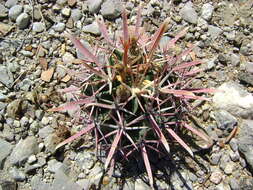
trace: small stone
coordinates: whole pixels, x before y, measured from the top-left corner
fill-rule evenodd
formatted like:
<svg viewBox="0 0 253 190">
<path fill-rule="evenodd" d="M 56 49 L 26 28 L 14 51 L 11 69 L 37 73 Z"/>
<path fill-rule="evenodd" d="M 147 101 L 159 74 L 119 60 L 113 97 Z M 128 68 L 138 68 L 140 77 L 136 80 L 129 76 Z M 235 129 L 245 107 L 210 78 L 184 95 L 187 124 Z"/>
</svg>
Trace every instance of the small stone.
<svg viewBox="0 0 253 190">
<path fill-rule="evenodd" d="M 76 5 L 77 1 L 78 0 L 68 0 L 68 4 L 70 7 L 74 7 Z"/>
<path fill-rule="evenodd" d="M 229 59 L 232 65 L 235 66 L 239 66 L 240 64 L 240 56 L 233 53 L 232 53 L 230 54 L 229 55 Z"/>
<path fill-rule="evenodd" d="M 67 0 L 58 0 L 56 1 L 57 5 L 64 6 L 67 2 Z"/>
<path fill-rule="evenodd" d="M 49 124 L 50 120 L 50 118 L 45 116 L 44 116 L 41 121 L 41 123 L 45 126 Z"/>
<path fill-rule="evenodd" d="M 224 34 L 227 39 L 227 40 L 232 41 L 234 41 L 236 36 L 236 31 L 232 31 L 230 32 L 224 32 Z"/>
<path fill-rule="evenodd" d="M 82 18 L 82 14 L 81 10 L 77 9 L 73 9 L 71 12 L 71 19 L 72 17 L 73 21 L 77 21 L 81 19 Z"/>
<path fill-rule="evenodd" d="M 84 25 L 82 29 L 83 31 L 84 32 L 96 35 L 100 35 L 101 33 L 99 29 L 98 24 L 96 22 L 92 22 L 94 23 L 85 26 Z"/>
<path fill-rule="evenodd" d="M 20 123 L 22 127 L 26 127 L 29 123 L 29 119 L 25 116 L 21 118 Z"/>
<path fill-rule="evenodd" d="M 37 159 L 35 155 L 31 155 L 31 157 L 30 155 L 27 161 L 29 164 L 32 164 L 37 161 Z"/>
<path fill-rule="evenodd" d="M 224 169 L 225 174 L 229 175 L 232 174 L 233 170 L 234 172 L 235 166 L 234 162 L 230 162 L 228 163 L 227 163 L 225 168 Z"/>
<path fill-rule="evenodd" d="M 189 0 L 189 3 L 188 1 L 180 11 L 180 14 L 183 19 L 188 22 L 192 24 L 197 24 L 198 16 L 194 8 L 193 7 L 192 1 L 191 3 Z"/>
<path fill-rule="evenodd" d="M 210 3 L 206 3 L 202 6 L 201 17 L 208 21 L 212 18 L 213 10 L 214 12 L 214 8 Z"/>
<path fill-rule="evenodd" d="M 28 27 L 30 20 L 30 16 L 26 13 L 22 13 L 17 17 L 16 22 L 19 28 L 20 29 L 24 29 Z"/>
<path fill-rule="evenodd" d="M 246 73 L 243 71 L 244 72 L 240 72 L 238 76 L 239 80 L 242 82 L 250 85 L 253 86 L 253 75 L 248 73 Z"/>
<path fill-rule="evenodd" d="M 213 153 L 210 158 L 210 160 L 211 164 L 216 165 L 218 165 L 219 162 L 221 157 L 221 153 Z"/>
<path fill-rule="evenodd" d="M 6 7 L 9 8 L 10 8 L 17 4 L 18 0 L 7 0 L 5 4 Z"/>
<path fill-rule="evenodd" d="M 40 33 L 38 32 L 43 32 L 45 28 L 45 25 L 41 22 L 34 22 L 32 28 L 33 32 Z"/>
<path fill-rule="evenodd" d="M 6 141 L 2 139 L 0 139 L 0 148 L 1 146 L 0 151 L 0 170 L 3 166 L 3 164 L 8 155 L 10 154 L 12 149 L 13 145 L 12 145 Z"/>
<path fill-rule="evenodd" d="M 25 173 L 16 168 L 12 168 L 9 172 L 12 178 L 16 181 L 23 181 L 27 178 L 26 177 Z"/>
<path fill-rule="evenodd" d="M 234 127 L 237 123 L 237 119 L 232 115 L 228 112 L 224 110 L 220 110 L 215 112 L 214 113 L 214 119 L 216 120 L 218 128 L 222 130 L 223 130 L 224 134 L 224 135 L 228 135 L 233 129 Z"/>
<path fill-rule="evenodd" d="M 229 154 L 232 161 L 235 162 L 239 161 L 240 157 L 238 150 L 237 152 L 232 152 L 231 150 L 230 154 Z"/>
<path fill-rule="evenodd" d="M 17 17 L 22 13 L 23 7 L 20 5 L 15 5 L 9 9 L 9 13 L 8 14 L 9 18 L 13 21 L 16 21 Z"/>
<path fill-rule="evenodd" d="M 225 154 L 222 154 L 222 156 L 220 160 L 220 165 L 219 165 L 222 170 L 224 170 L 229 163 L 230 163 L 231 159 L 230 159 L 229 155 Z"/>
<path fill-rule="evenodd" d="M 212 40 L 214 40 L 218 37 L 220 37 L 218 36 L 222 33 L 222 29 L 219 28 L 219 27 L 211 25 L 209 25 L 208 28 L 208 32 L 210 35 Z"/>
<path fill-rule="evenodd" d="M 63 163 L 56 160 L 57 159 L 51 159 L 53 160 L 49 160 L 48 163 L 48 170 L 53 173 L 56 173 L 58 169 L 59 170 L 62 166 L 63 168 Z"/>
<path fill-rule="evenodd" d="M 227 56 L 224 54 L 219 54 L 218 57 L 219 62 L 223 64 L 226 64 L 227 62 Z"/>
<path fill-rule="evenodd" d="M 6 112 L 7 110 L 7 115 L 12 118 L 15 119 L 15 118 L 20 116 L 22 113 L 21 114 L 22 110 L 22 101 L 19 99 L 17 99 L 8 104 L 7 108 Z"/>
<path fill-rule="evenodd" d="M 63 32 L 65 28 L 65 24 L 63 23 L 57 23 L 57 24 L 53 26 L 53 29 L 57 32 Z"/>
<path fill-rule="evenodd" d="M 68 64 L 74 63 L 72 62 L 76 59 L 75 58 L 71 53 L 67 52 L 62 56 L 62 59 L 63 63 Z"/>
<path fill-rule="evenodd" d="M 245 65 L 246 71 L 252 74 L 253 74 L 253 62 L 247 62 Z"/>
<path fill-rule="evenodd" d="M 101 9 L 101 13 L 103 17 L 110 19 L 114 19 L 120 16 L 120 15 L 122 11 L 122 5 L 120 0 L 107 0 L 102 4 Z"/>
<path fill-rule="evenodd" d="M 231 178 L 229 182 L 229 183 L 231 190 L 240 190 L 240 187 L 238 182 L 235 178 Z"/>
<path fill-rule="evenodd" d="M 35 113 L 36 118 L 39 120 L 41 120 L 44 114 L 42 110 L 36 110 Z"/>
<path fill-rule="evenodd" d="M 63 16 L 68 17 L 71 15 L 71 9 L 69 8 L 65 8 L 67 7 L 63 8 L 61 12 Z"/>
<path fill-rule="evenodd" d="M 93 14 L 99 12 L 101 5 L 103 1 L 101 0 L 88 0 L 88 4 L 89 12 Z"/>
<path fill-rule="evenodd" d="M 7 17 L 8 13 L 8 11 L 6 7 L 3 6 L 5 5 L 0 4 L 0 18 L 4 18 Z"/>
<path fill-rule="evenodd" d="M 30 136 L 23 140 L 22 138 L 16 145 L 12 152 L 10 156 L 10 163 L 14 165 L 19 164 L 19 165 L 25 161 L 27 160 L 30 155 L 38 153 L 38 148 L 37 139 L 34 137 Z"/>
<path fill-rule="evenodd" d="M 238 140 L 234 138 L 232 138 L 229 142 L 229 144 L 231 148 L 234 152 L 238 151 Z"/>
<path fill-rule="evenodd" d="M 20 68 L 19 64 L 18 64 L 15 62 L 9 62 L 8 64 L 7 62 L 7 67 L 10 72 L 15 73 L 20 70 Z"/>
<path fill-rule="evenodd" d="M 210 181 L 215 184 L 217 185 L 221 182 L 222 178 L 222 173 L 220 171 L 216 171 L 212 173 L 210 177 Z"/>
<path fill-rule="evenodd" d="M 1 75 L 0 80 L 0 82 L 5 85 L 5 86 L 10 87 L 14 81 L 13 76 L 14 75 L 10 72 L 8 70 L 5 66 L 0 66 L 0 77 Z"/>
</svg>

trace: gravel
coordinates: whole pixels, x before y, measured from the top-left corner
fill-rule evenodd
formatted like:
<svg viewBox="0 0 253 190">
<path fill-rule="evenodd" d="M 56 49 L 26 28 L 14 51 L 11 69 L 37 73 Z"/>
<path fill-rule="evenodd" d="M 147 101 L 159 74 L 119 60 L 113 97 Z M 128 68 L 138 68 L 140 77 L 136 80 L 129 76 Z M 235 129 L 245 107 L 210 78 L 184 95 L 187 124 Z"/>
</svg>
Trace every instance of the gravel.
<svg viewBox="0 0 253 190">
<path fill-rule="evenodd" d="M 101 6 L 101 13 L 103 17 L 110 19 L 114 19 L 120 16 L 120 15 L 122 11 L 122 5 L 120 0 L 106 0 Z"/>
<path fill-rule="evenodd" d="M 21 14 L 23 10 L 23 6 L 19 5 L 14 5 L 14 6 L 10 8 L 8 14 L 9 18 L 13 21 L 16 21 L 17 17 Z"/>
<path fill-rule="evenodd" d="M 37 33 L 42 32 L 45 30 L 45 25 L 41 22 L 34 22 L 32 28 L 33 31 Z"/>
<path fill-rule="evenodd" d="M 103 1 L 101 0 L 88 0 L 88 5 L 89 11 L 91 14 L 98 13 L 101 7 L 101 5 Z"/>
<path fill-rule="evenodd" d="M 189 0 L 189 3 L 188 1 L 180 11 L 180 14 L 183 19 L 184 20 L 192 24 L 197 24 L 198 16 L 198 15 L 193 7 L 192 1 L 191 3 Z"/>
<path fill-rule="evenodd" d="M 17 17 L 16 22 L 19 28 L 20 29 L 24 29 L 28 27 L 30 20 L 30 16 L 26 13 L 22 13 Z"/>
<path fill-rule="evenodd" d="M 206 3 L 202 6 L 201 13 L 201 17 L 205 19 L 207 21 L 209 21 L 212 17 L 214 9 L 214 8 L 210 3 Z"/>
</svg>

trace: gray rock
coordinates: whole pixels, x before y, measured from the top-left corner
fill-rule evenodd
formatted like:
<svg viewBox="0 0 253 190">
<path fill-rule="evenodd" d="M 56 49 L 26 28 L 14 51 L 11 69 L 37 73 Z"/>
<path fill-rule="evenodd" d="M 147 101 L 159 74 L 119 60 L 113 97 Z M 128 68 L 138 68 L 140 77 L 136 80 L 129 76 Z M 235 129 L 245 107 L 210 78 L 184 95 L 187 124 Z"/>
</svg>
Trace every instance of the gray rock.
<svg viewBox="0 0 253 190">
<path fill-rule="evenodd" d="M 239 66 L 240 64 L 240 56 L 233 53 L 232 53 L 230 54 L 229 55 L 229 59 L 230 63 L 234 66 Z"/>
<path fill-rule="evenodd" d="M 222 33 L 222 29 L 221 29 L 218 27 L 212 25 L 208 25 L 208 32 L 210 35 L 212 40 L 214 40 Z"/>
<path fill-rule="evenodd" d="M 223 176 L 221 171 L 215 171 L 211 173 L 210 180 L 212 183 L 216 184 L 216 185 L 220 183 L 222 179 L 222 175 Z"/>
<path fill-rule="evenodd" d="M 18 0 L 8 0 L 5 2 L 5 6 L 9 8 L 10 8 L 17 4 Z"/>
<path fill-rule="evenodd" d="M 30 20 L 30 16 L 26 13 L 22 13 L 17 17 L 16 22 L 19 28 L 20 29 L 24 29 L 28 27 Z"/>
<path fill-rule="evenodd" d="M 32 28 L 33 32 L 40 33 L 38 32 L 43 32 L 45 28 L 45 25 L 41 22 L 34 22 Z"/>
<path fill-rule="evenodd" d="M 56 172 L 55 177 L 55 179 L 51 187 L 52 189 L 53 190 L 65 190 L 69 189 L 74 190 L 82 190 L 82 187 L 81 187 L 77 184 L 71 181 L 71 180 L 68 176 L 63 173 L 64 172 L 58 171 L 60 172 Z"/>
<path fill-rule="evenodd" d="M 225 183 L 227 182 L 223 182 L 221 183 L 215 187 L 215 190 L 231 190 L 229 184 Z"/>
<path fill-rule="evenodd" d="M 2 139 L 0 139 L 0 148 L 1 146 L 0 151 L 0 169 L 3 167 L 3 163 L 4 161 L 10 153 L 12 149 L 13 146 L 9 143 Z"/>
<path fill-rule="evenodd" d="M 238 182 L 235 178 L 231 178 L 229 181 L 229 183 L 231 190 L 240 190 L 240 187 Z"/>
<path fill-rule="evenodd" d="M 63 163 L 56 160 L 57 159 L 53 159 L 49 161 L 48 162 L 48 170 L 53 173 L 56 173 L 62 166 L 63 168 Z"/>
<path fill-rule="evenodd" d="M 232 161 L 235 162 L 239 161 L 240 157 L 239 152 L 238 151 L 234 152 L 232 150 L 229 154 Z"/>
<path fill-rule="evenodd" d="M 71 9 L 67 7 L 66 7 L 62 9 L 61 12 L 63 16 L 68 17 L 71 15 Z"/>
<path fill-rule="evenodd" d="M 194 8 L 193 7 L 192 1 L 191 3 L 189 0 L 189 3 L 188 1 L 180 11 L 180 14 L 183 19 L 184 20 L 192 24 L 197 24 L 198 18 L 198 16 Z"/>
<path fill-rule="evenodd" d="M 238 77 L 240 81 L 253 86 L 253 75 L 249 73 L 245 72 L 240 72 L 238 76 Z"/>
<path fill-rule="evenodd" d="M 114 19 L 120 16 L 120 15 L 122 11 L 122 4 L 120 0 L 106 0 L 101 6 L 101 13 L 103 17 L 110 19 Z"/>
<path fill-rule="evenodd" d="M 23 181 L 27 178 L 26 177 L 25 173 L 21 171 L 15 167 L 13 168 L 11 168 L 9 172 L 10 176 L 16 181 Z"/>
<path fill-rule="evenodd" d="M 252 74 L 253 74 L 253 62 L 247 62 L 245 65 L 246 71 Z"/>
<path fill-rule="evenodd" d="M 8 62 L 7 65 L 8 70 L 13 73 L 14 73 L 20 70 L 20 65 L 19 67 L 18 63 L 14 62 Z"/>
<path fill-rule="evenodd" d="M 29 119 L 25 116 L 21 118 L 20 123 L 22 127 L 27 127 L 27 126 L 29 123 Z"/>
<path fill-rule="evenodd" d="M 35 137 L 33 137 L 30 136 L 23 140 L 23 139 L 20 140 L 13 150 L 10 156 L 10 163 L 14 165 L 19 164 L 19 165 L 23 163 L 22 162 L 26 161 L 30 155 L 38 153 L 39 150 L 37 140 Z"/>
<path fill-rule="evenodd" d="M 65 28 L 65 24 L 63 23 L 57 23 L 57 24 L 53 26 L 53 29 L 57 32 L 63 32 Z"/>
<path fill-rule="evenodd" d="M 230 160 L 231 162 L 229 155 L 225 153 L 223 153 L 221 158 L 220 161 L 220 165 L 219 165 L 222 170 L 224 170 L 226 167 L 228 163 L 229 165 Z"/>
<path fill-rule="evenodd" d="M 46 183 L 41 179 L 37 176 L 36 175 L 32 177 L 31 180 L 31 185 L 32 189 L 37 190 L 54 190 L 50 188 L 50 184 Z"/>
<path fill-rule="evenodd" d="M 201 17 L 208 21 L 212 18 L 212 16 L 214 8 L 210 3 L 205 3 L 202 7 L 201 13 Z"/>
<path fill-rule="evenodd" d="M 3 101 L 7 99 L 7 96 L 1 93 L 0 94 L 0 101 Z"/>
<path fill-rule="evenodd" d="M 211 58 L 213 59 L 208 60 L 206 64 L 206 70 L 210 70 L 214 68 L 216 65 L 216 58 Z"/>
<path fill-rule="evenodd" d="M 237 119 L 229 113 L 227 111 L 223 110 L 218 110 L 220 111 L 215 111 L 214 114 L 214 118 L 216 121 L 217 125 L 219 129 L 223 130 L 225 135 L 229 135 L 229 134 L 233 129 L 234 127 L 237 123 Z"/>
<path fill-rule="evenodd" d="M 32 81 L 29 79 L 27 78 L 25 79 L 19 83 L 18 84 L 19 88 L 22 90 L 27 92 L 28 91 L 29 91 L 32 84 Z"/>
<path fill-rule="evenodd" d="M 220 159 L 222 154 L 219 152 L 217 153 L 213 153 L 210 158 L 210 160 L 211 164 L 216 165 L 219 163 Z"/>
<path fill-rule="evenodd" d="M 234 138 L 232 138 L 229 143 L 229 144 L 231 148 L 234 152 L 238 151 L 238 140 Z"/>
<path fill-rule="evenodd" d="M 224 173 L 228 175 L 231 175 L 233 171 L 234 171 L 236 167 L 234 162 L 230 161 L 231 162 L 227 163 L 225 168 L 224 169 Z"/>
<path fill-rule="evenodd" d="M 3 18 L 7 17 L 8 13 L 8 9 L 5 7 L 3 6 L 5 5 L 0 4 L 0 18 Z"/>
<path fill-rule="evenodd" d="M 84 26 L 83 25 L 82 31 L 88 33 L 96 35 L 100 35 L 101 33 L 99 29 L 98 24 L 96 22 L 92 22 L 94 23 Z"/>
<path fill-rule="evenodd" d="M 213 97 L 213 101 L 214 105 L 216 108 L 225 110 L 236 116 L 239 116 L 247 119 L 252 118 L 253 118 L 253 96 L 245 90 L 244 90 L 242 86 L 235 82 L 231 81 L 232 82 L 227 82 L 223 84 L 218 88 L 219 92 L 216 92 Z"/>
<path fill-rule="evenodd" d="M 93 14 L 99 12 L 101 5 L 103 1 L 101 0 L 88 0 L 88 4 L 89 12 Z"/>
<path fill-rule="evenodd" d="M 47 126 L 42 128 L 38 131 L 40 132 L 38 133 L 40 138 L 44 139 L 45 138 L 54 132 L 54 130 L 51 126 Z"/>
<path fill-rule="evenodd" d="M 253 171 L 253 134 L 253 120 L 244 120 L 241 125 L 241 127 L 239 131 L 238 138 L 238 146 L 239 150 L 244 156 L 245 157 L 250 169 Z"/>
<path fill-rule="evenodd" d="M 10 87 L 14 81 L 12 73 L 8 71 L 8 69 L 4 66 L 0 66 L 0 77 L 1 75 L 0 80 L 0 82 L 5 85 L 5 86 Z"/>
<path fill-rule="evenodd" d="M 77 9 L 73 9 L 71 12 L 71 19 L 72 17 L 73 21 L 77 21 L 81 19 L 82 15 L 82 14 L 81 10 Z"/>
<path fill-rule="evenodd" d="M 23 7 L 20 5 L 14 5 L 14 6 L 10 8 L 8 14 L 9 18 L 13 21 L 16 21 L 17 17 L 22 13 Z"/>
</svg>

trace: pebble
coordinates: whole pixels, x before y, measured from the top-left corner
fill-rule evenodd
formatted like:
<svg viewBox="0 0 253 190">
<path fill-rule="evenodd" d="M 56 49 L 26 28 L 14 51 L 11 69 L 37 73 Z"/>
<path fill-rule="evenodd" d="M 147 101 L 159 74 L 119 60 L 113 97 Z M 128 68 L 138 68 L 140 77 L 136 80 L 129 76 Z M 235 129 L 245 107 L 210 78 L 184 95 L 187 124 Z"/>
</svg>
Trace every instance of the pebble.
<svg viewBox="0 0 253 190">
<path fill-rule="evenodd" d="M 82 14 L 81 10 L 77 9 L 73 9 L 71 12 L 71 19 L 72 17 L 73 21 L 77 21 L 81 19 L 82 18 Z"/>
<path fill-rule="evenodd" d="M 230 134 L 230 133 L 233 129 L 234 127 L 237 123 L 237 119 L 232 115 L 228 112 L 224 110 L 218 110 L 220 111 L 215 111 L 214 114 L 214 119 L 216 120 L 217 126 L 219 129 L 223 130 L 223 131 L 226 136 Z"/>
<path fill-rule="evenodd" d="M 235 67 L 240 65 L 240 56 L 236 54 L 232 53 L 230 55 L 229 53 L 229 58 L 230 62 L 234 67 L 235 65 Z"/>
<path fill-rule="evenodd" d="M 8 0 L 5 2 L 5 6 L 8 8 L 10 8 L 17 4 L 18 0 Z"/>
<path fill-rule="evenodd" d="M 253 114 L 253 98 L 252 94 L 247 92 L 242 86 L 235 82 L 231 81 L 230 82 L 226 82 L 221 85 L 221 86 L 216 89 L 220 90 L 214 94 L 213 99 L 213 103 L 216 108 L 225 110 L 231 113 L 236 116 L 239 116 L 243 118 L 251 118 Z"/>
<path fill-rule="evenodd" d="M 14 6 L 10 8 L 8 14 L 9 18 L 13 21 L 16 21 L 17 17 L 22 13 L 23 9 L 24 8 L 20 5 L 14 5 Z"/>
<path fill-rule="evenodd" d="M 45 25 L 41 22 L 34 22 L 32 28 L 33 32 L 39 33 L 44 31 L 45 27 Z"/>
<path fill-rule="evenodd" d="M 239 190 L 240 188 L 238 181 L 234 178 L 231 178 L 229 181 L 229 183 L 231 190 Z"/>
<path fill-rule="evenodd" d="M 238 77 L 241 82 L 248 84 L 252 86 L 253 86 L 253 75 L 245 72 L 243 71 L 239 73 Z"/>
<path fill-rule="evenodd" d="M 26 177 L 25 173 L 14 167 L 15 168 L 11 168 L 9 172 L 10 176 L 16 181 L 23 181 L 27 178 Z"/>
<path fill-rule="evenodd" d="M 61 12 L 63 16 L 68 17 L 71 15 L 71 9 L 66 7 L 62 9 Z"/>
<path fill-rule="evenodd" d="M 8 16 L 8 10 L 5 6 L 4 8 L 4 5 L 0 4 L 0 18 L 4 18 Z"/>
<path fill-rule="evenodd" d="M 88 6 L 89 12 L 93 14 L 99 12 L 99 11 L 101 7 L 101 5 L 103 1 L 101 0 L 88 0 Z"/>
<path fill-rule="evenodd" d="M 50 120 L 50 118 L 45 116 L 44 116 L 41 121 L 41 123 L 45 126 L 49 124 Z"/>
<path fill-rule="evenodd" d="M 48 166 L 48 171 L 53 172 L 51 173 L 56 173 L 60 168 L 64 166 L 63 163 L 60 162 L 55 159 L 51 159 L 53 160 L 50 160 L 47 162 Z"/>
<path fill-rule="evenodd" d="M 247 161 L 248 165 L 252 170 L 253 168 L 253 135 L 252 137 L 253 131 L 253 120 L 244 120 L 241 125 L 241 127 L 239 131 L 238 138 L 238 145 L 239 151 L 243 154 Z"/>
<path fill-rule="evenodd" d="M 229 142 L 229 144 L 231 148 L 234 152 L 238 151 L 238 140 L 234 138 L 232 138 Z"/>
<path fill-rule="evenodd" d="M 30 136 L 23 140 L 22 138 L 18 143 L 17 143 L 12 152 L 10 156 L 10 163 L 14 165 L 18 164 L 19 165 L 21 164 L 28 159 L 29 156 L 34 154 L 38 153 L 38 145 L 36 137 Z"/>
<path fill-rule="evenodd" d="M 7 64 L 7 68 L 10 72 L 15 73 L 20 70 L 20 67 L 18 63 L 14 62 L 8 62 Z"/>
<path fill-rule="evenodd" d="M 103 17 L 110 19 L 114 19 L 120 16 L 120 15 L 122 11 L 122 5 L 120 0 L 106 0 L 101 6 L 101 13 Z"/>
<path fill-rule="evenodd" d="M 201 17 L 205 19 L 207 21 L 208 21 L 212 18 L 213 10 L 214 12 L 214 7 L 209 3 L 205 3 L 202 7 L 201 13 Z"/>
<path fill-rule="evenodd" d="M 0 66 L 0 77 L 1 75 L 0 80 L 0 82 L 8 87 L 10 87 L 14 81 L 13 76 L 14 75 L 10 72 L 8 70 L 6 67 L 7 66 Z"/>
<path fill-rule="evenodd" d="M 53 29 L 57 32 L 63 32 L 65 28 L 65 24 L 63 23 L 57 23 L 57 24 L 53 26 Z"/>
<path fill-rule="evenodd" d="M 211 37 L 212 40 L 214 40 L 218 37 L 220 37 L 218 36 L 222 33 L 222 29 L 219 28 L 219 27 L 211 25 L 208 25 L 208 32 Z"/>
<path fill-rule="evenodd" d="M 224 169 L 224 173 L 228 175 L 231 175 L 235 168 L 235 163 L 231 161 L 227 163 L 225 168 Z"/>
<path fill-rule="evenodd" d="M 247 72 L 253 74 L 253 62 L 246 62 L 245 67 Z"/>
<path fill-rule="evenodd" d="M 220 171 L 216 171 L 212 173 L 210 177 L 210 181 L 215 184 L 218 185 L 222 180 L 223 175 L 222 174 Z"/>
<path fill-rule="evenodd" d="M 192 1 L 191 3 L 189 0 L 189 3 L 188 1 L 180 11 L 180 14 L 183 19 L 184 20 L 192 24 L 197 24 L 198 18 L 198 16 L 194 8 L 193 7 Z"/>
<path fill-rule="evenodd" d="M 24 29 L 28 27 L 30 20 L 30 16 L 26 13 L 22 13 L 17 17 L 16 22 L 19 28 L 20 29 Z"/>
<path fill-rule="evenodd" d="M 219 165 L 218 164 L 222 155 L 219 151 L 218 153 L 213 153 L 210 158 L 210 160 L 211 164 L 215 165 Z"/>
<path fill-rule="evenodd" d="M 13 147 L 13 145 L 12 145 L 8 142 L 0 138 L 0 148 L 1 146 L 0 151 L 0 168 L 2 168 L 4 162 L 8 155 L 10 154 Z"/>
<path fill-rule="evenodd" d="M 83 25 L 82 31 L 88 33 L 95 35 L 100 35 L 101 33 L 99 29 L 98 24 L 96 22 L 92 22 L 94 23 L 84 26 Z"/>
<path fill-rule="evenodd" d="M 36 156 L 35 155 L 31 155 L 31 157 L 30 155 L 27 161 L 27 163 L 32 164 L 36 162 L 37 160 Z"/>
</svg>

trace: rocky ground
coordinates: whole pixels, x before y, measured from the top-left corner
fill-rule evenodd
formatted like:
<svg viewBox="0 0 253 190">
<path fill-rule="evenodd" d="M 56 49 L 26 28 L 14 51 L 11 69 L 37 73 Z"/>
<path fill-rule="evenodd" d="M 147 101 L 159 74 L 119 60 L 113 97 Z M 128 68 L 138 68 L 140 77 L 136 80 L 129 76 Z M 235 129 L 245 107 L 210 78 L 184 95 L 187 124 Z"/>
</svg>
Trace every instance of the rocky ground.
<svg viewBox="0 0 253 190">
<path fill-rule="evenodd" d="M 68 69 L 78 69 L 75 58 L 81 58 L 81 54 L 74 49 L 70 42 L 61 34 L 68 29 L 82 38 L 85 45 L 95 45 L 101 37 L 98 27 L 94 20 L 94 14 L 101 14 L 112 32 L 121 28 L 122 21 L 120 17 L 122 6 L 120 0 L 27 0 L 23 1 L 15 0 L 8 0 L 0 3 L 0 190 L 57 190 L 64 189 L 69 190 L 96 189 L 100 183 L 100 189 L 114 189 L 135 190 L 148 189 L 146 173 L 141 173 L 125 179 L 121 178 L 122 170 L 116 170 L 114 178 L 110 179 L 103 177 L 103 164 L 96 159 L 91 136 L 85 136 L 85 141 L 80 148 L 77 143 L 65 146 L 64 151 L 58 152 L 54 151 L 56 145 L 70 135 L 81 129 L 83 125 L 73 125 L 73 114 L 47 113 L 47 109 L 65 102 L 68 97 L 62 96 L 56 91 L 72 84 L 71 78 L 73 73 L 68 72 Z M 181 157 L 176 155 L 170 160 L 162 160 L 159 165 L 166 169 L 167 175 L 161 171 L 156 173 L 156 179 L 157 189 L 193 190 L 253 190 L 253 95 L 253 2 L 249 0 L 226 1 L 216 0 L 211 1 L 205 0 L 188 1 L 183 0 L 165 1 L 153 0 L 143 2 L 144 8 L 142 13 L 144 26 L 148 32 L 153 33 L 166 17 L 171 17 L 170 27 L 166 37 L 161 40 L 166 41 L 182 28 L 189 26 L 189 31 L 182 41 L 196 44 L 194 51 L 195 56 L 204 62 L 201 67 L 205 70 L 193 81 L 196 87 L 208 86 L 220 89 L 212 98 L 211 102 L 207 103 L 196 101 L 197 109 L 192 113 L 196 123 L 202 127 L 214 141 L 214 145 L 209 149 L 196 152 L 194 159 L 187 156 Z M 130 23 L 134 21 L 140 0 L 131 0 L 124 4 L 130 16 Z"/>
</svg>

